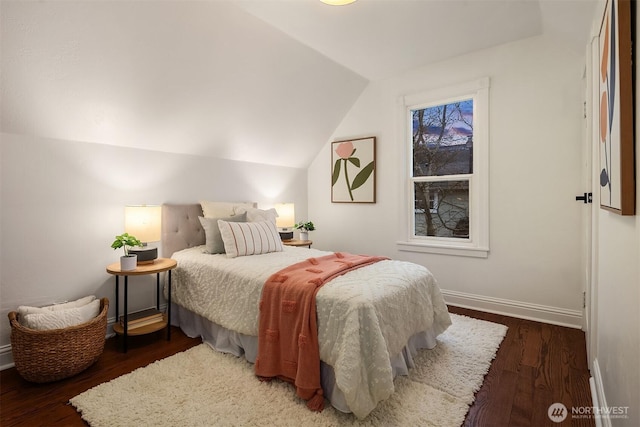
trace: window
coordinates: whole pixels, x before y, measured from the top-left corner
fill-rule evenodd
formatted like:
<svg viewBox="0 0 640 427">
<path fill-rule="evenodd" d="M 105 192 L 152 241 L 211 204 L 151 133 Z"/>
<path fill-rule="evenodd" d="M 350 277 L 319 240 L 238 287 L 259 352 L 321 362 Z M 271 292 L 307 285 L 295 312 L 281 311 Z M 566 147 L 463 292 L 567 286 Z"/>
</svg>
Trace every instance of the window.
<svg viewBox="0 0 640 427">
<path fill-rule="evenodd" d="M 402 115 L 405 125 L 402 133 L 407 149 L 406 212 L 406 238 L 398 243 L 401 250 L 417 251 L 469 256 L 486 257 L 488 253 L 488 101 L 489 78 L 457 86 L 404 97 L 402 101 Z"/>
</svg>

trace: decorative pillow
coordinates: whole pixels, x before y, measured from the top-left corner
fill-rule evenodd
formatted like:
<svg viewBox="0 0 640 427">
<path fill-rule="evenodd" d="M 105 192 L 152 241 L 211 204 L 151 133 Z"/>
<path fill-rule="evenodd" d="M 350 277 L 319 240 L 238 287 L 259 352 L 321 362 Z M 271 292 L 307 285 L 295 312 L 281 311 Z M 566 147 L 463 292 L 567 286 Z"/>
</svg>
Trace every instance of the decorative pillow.
<svg viewBox="0 0 640 427">
<path fill-rule="evenodd" d="M 275 208 L 270 208 L 272 209 L 265 210 L 254 208 L 240 208 L 240 211 L 244 210 L 247 215 L 247 222 L 253 222 L 268 221 L 272 222 L 276 225 L 276 217 L 278 216 L 277 212 Z"/>
<path fill-rule="evenodd" d="M 205 218 L 221 218 L 228 217 L 243 213 L 247 209 L 256 207 L 256 203 L 246 202 L 222 202 L 204 201 L 200 201 L 203 212 Z"/>
<path fill-rule="evenodd" d="M 44 313 L 37 313 L 27 314 L 20 318 L 20 323 L 24 326 L 31 329 L 40 330 L 61 329 L 81 324 L 89 321 L 98 315 L 100 310 L 100 300 L 96 299 L 84 306 L 52 311 L 46 309 Z"/>
<path fill-rule="evenodd" d="M 45 313 L 49 313 L 53 311 L 68 310 L 66 309 L 81 307 L 86 305 L 96 300 L 95 296 L 91 295 L 91 296 L 84 297 L 77 300 L 59 304 L 55 304 L 47 306 L 41 307 L 19 306 L 17 310 L 19 316 L 23 317 L 28 314 Z"/>
<path fill-rule="evenodd" d="M 229 258 L 283 251 L 282 243 L 275 224 L 269 221 L 252 222 L 238 223 L 219 220 L 218 223 L 226 254 Z"/>
<path fill-rule="evenodd" d="M 211 218 L 199 217 L 200 222 L 205 232 L 206 242 L 206 252 L 212 254 L 218 254 L 225 253 L 224 243 L 221 236 L 218 224 L 218 220 L 221 220 L 229 222 L 246 222 L 247 212 L 241 214 L 229 217 L 221 218 Z"/>
</svg>

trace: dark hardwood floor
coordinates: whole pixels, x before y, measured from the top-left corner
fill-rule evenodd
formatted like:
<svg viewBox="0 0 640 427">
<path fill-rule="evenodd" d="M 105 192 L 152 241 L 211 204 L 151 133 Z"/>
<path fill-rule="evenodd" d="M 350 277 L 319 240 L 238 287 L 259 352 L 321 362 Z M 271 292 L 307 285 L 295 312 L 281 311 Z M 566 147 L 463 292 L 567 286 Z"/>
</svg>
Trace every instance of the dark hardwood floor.
<svg viewBox="0 0 640 427">
<path fill-rule="evenodd" d="M 592 403 L 589 382 L 590 375 L 587 360 L 585 334 L 580 330 L 455 307 L 449 307 L 450 312 L 503 324 L 509 328 L 482 386 L 476 395 L 476 400 L 468 412 L 464 426 L 595 426 L 595 420 L 588 418 L 572 418 L 572 408 L 591 407 Z M 561 423 L 552 422 L 548 415 L 549 406 L 555 403 L 562 403 L 568 409 L 568 417 Z"/>
<path fill-rule="evenodd" d="M 578 330 L 454 307 L 450 307 L 451 312 L 507 325 L 509 330 L 465 420 L 465 426 L 594 426 L 592 419 L 571 419 L 571 407 L 592 406 L 591 399 L 584 332 Z M 171 341 L 167 342 L 160 333 L 130 339 L 128 353 L 122 353 L 115 337 L 107 340 L 104 352 L 98 362 L 77 376 L 49 384 L 33 384 L 22 379 L 14 368 L 2 371 L 0 375 L 0 425 L 4 427 L 15 426 L 82 426 L 86 425 L 72 406 L 67 403 L 69 399 L 90 388 L 160 359 L 187 349 L 200 343 L 199 339 L 188 338 L 179 329 L 173 328 Z M 563 403 L 569 410 L 568 418 L 561 424 L 553 423 L 548 417 L 547 412 L 550 405 L 557 402 Z M 117 407 L 113 414 L 117 417 Z"/>
</svg>

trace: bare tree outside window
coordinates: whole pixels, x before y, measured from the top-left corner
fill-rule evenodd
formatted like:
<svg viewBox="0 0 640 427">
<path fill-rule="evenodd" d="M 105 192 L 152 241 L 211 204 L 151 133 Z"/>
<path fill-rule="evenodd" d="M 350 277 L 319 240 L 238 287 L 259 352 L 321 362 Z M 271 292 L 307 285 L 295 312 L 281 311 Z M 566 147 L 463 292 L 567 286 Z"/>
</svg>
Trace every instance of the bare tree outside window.
<svg viewBox="0 0 640 427">
<path fill-rule="evenodd" d="M 469 186 L 470 178 L 473 173 L 473 98 L 456 102 L 412 110 L 413 166 L 414 198 L 414 236 L 424 236 L 462 238 L 469 238 Z"/>
</svg>

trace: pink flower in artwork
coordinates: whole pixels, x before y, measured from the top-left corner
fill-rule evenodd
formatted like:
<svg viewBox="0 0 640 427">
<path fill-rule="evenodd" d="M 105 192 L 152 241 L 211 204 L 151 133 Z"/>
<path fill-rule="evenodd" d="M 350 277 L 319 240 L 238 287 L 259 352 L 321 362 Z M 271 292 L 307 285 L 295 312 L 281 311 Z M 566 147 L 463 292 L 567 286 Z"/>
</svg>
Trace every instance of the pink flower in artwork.
<svg viewBox="0 0 640 427">
<path fill-rule="evenodd" d="M 368 181 L 374 170 L 375 164 L 373 160 L 363 167 L 359 157 L 354 157 L 356 150 L 352 141 L 345 141 L 340 143 L 336 142 L 337 146 L 334 151 L 340 157 L 333 162 L 332 175 L 332 186 L 335 186 L 341 175 L 344 175 L 344 186 L 348 192 L 350 200 L 355 201 L 353 191 L 359 188 Z M 356 172 L 355 178 L 350 179 L 349 172 Z"/>
<path fill-rule="evenodd" d="M 353 143 L 351 142 L 343 142 L 337 146 L 336 150 L 335 150 L 338 156 L 343 159 L 347 159 L 350 157 L 354 150 Z"/>
</svg>

